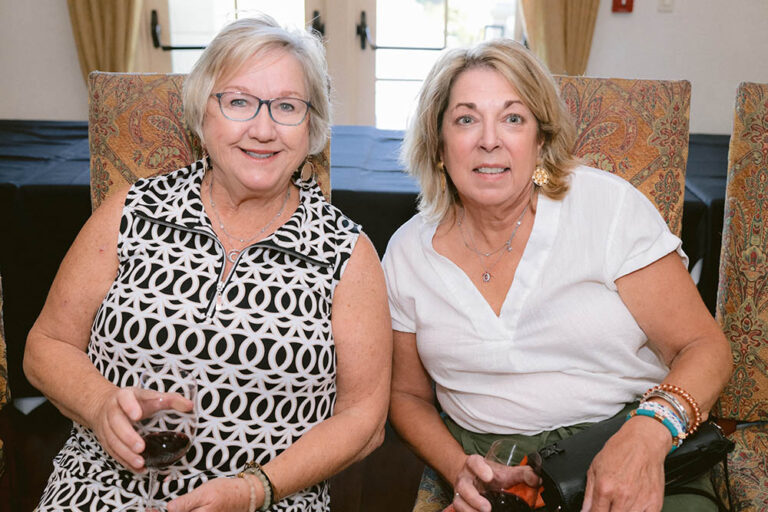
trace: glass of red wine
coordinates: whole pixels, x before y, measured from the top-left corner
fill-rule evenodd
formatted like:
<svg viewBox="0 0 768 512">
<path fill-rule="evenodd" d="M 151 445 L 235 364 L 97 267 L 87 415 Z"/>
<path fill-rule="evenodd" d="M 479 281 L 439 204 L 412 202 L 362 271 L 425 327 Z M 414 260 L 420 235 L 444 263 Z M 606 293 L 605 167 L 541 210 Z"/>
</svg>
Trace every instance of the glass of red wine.
<svg viewBox="0 0 768 512">
<path fill-rule="evenodd" d="M 485 489 L 482 494 L 491 504 L 492 512 L 532 512 L 531 506 L 521 497 L 509 490 L 513 485 L 517 483 L 512 474 L 511 468 L 519 464 L 523 456 L 513 440 L 500 439 L 493 442 L 486 455 L 485 460 L 493 471 L 494 476 L 491 482 L 484 485 Z"/>
<path fill-rule="evenodd" d="M 158 399 L 151 402 L 151 407 L 156 411 L 138 423 L 138 431 L 145 443 L 145 448 L 141 455 L 148 470 L 148 481 L 145 497 L 144 510 L 160 510 L 155 502 L 154 496 L 157 492 L 157 474 L 159 470 L 166 468 L 184 457 L 191 445 L 197 425 L 196 406 L 190 411 L 175 410 L 172 393 L 178 394 L 196 404 L 197 381 L 192 372 L 170 365 L 151 367 L 140 375 L 140 385 L 142 389 L 159 392 Z"/>
</svg>

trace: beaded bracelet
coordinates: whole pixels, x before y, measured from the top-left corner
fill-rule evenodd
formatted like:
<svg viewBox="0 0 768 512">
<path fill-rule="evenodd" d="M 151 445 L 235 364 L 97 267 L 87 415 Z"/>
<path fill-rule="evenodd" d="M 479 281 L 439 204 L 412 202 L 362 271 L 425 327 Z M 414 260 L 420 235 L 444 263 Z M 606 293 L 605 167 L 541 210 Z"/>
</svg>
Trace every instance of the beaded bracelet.
<svg viewBox="0 0 768 512">
<path fill-rule="evenodd" d="M 648 390 L 642 399 L 645 400 L 645 396 L 652 391 L 659 389 L 663 391 L 667 391 L 675 394 L 681 397 L 690 406 L 694 413 L 694 417 L 692 422 L 688 427 L 687 434 L 689 435 L 694 433 L 698 428 L 702 421 L 701 411 L 695 399 L 686 391 L 678 386 L 666 383 L 663 383 Z"/>
<path fill-rule="evenodd" d="M 256 489 L 252 479 L 247 477 L 254 477 L 250 474 L 241 473 L 236 476 L 243 479 L 248 484 L 250 493 L 249 498 L 248 512 L 255 512 Z"/>
<path fill-rule="evenodd" d="M 671 453 L 675 450 L 682 444 L 682 440 L 677 435 L 676 429 L 672 423 L 668 419 L 661 417 L 661 415 L 653 411 L 638 408 L 632 411 L 626 416 L 626 421 L 635 416 L 644 416 L 652 418 L 660 422 L 668 429 L 672 436 L 673 445 L 669 453 Z"/>
<path fill-rule="evenodd" d="M 685 425 L 676 413 L 669 407 L 663 404 L 654 402 L 643 402 L 638 407 L 638 409 L 651 411 L 659 415 L 669 421 L 674 427 L 675 431 L 672 436 L 678 438 L 682 441 L 687 437 Z"/>
<path fill-rule="evenodd" d="M 264 492 L 264 500 L 262 505 L 258 510 L 258 512 L 265 512 L 273 503 L 273 499 L 275 496 L 275 491 L 270 479 L 259 464 L 253 461 L 251 461 L 246 463 L 245 469 L 236 476 L 243 478 L 249 475 L 254 476 L 259 480 L 262 485 Z M 249 506 L 249 512 L 255 512 L 255 491 L 252 486 L 251 492 L 253 500 Z"/>
<path fill-rule="evenodd" d="M 647 391 L 643 398 L 643 403 L 655 397 L 660 398 L 669 404 L 681 420 L 686 428 L 691 424 L 689 417 L 685 409 L 679 400 L 672 394 L 660 389 L 654 389 Z"/>
</svg>

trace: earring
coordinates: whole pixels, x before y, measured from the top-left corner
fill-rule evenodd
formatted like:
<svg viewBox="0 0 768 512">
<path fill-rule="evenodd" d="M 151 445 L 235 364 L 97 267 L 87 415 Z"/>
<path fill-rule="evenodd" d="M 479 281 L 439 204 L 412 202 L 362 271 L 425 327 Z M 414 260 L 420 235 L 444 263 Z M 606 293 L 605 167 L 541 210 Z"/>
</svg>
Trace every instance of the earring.
<svg viewBox="0 0 768 512">
<path fill-rule="evenodd" d="M 446 172 L 444 164 L 442 161 L 439 161 L 437 165 L 438 171 L 440 178 L 440 186 L 441 192 L 445 192 L 446 186 Z"/>
<path fill-rule="evenodd" d="M 202 168 L 204 173 L 208 171 L 209 167 L 209 156 L 207 152 L 208 151 L 203 150 L 202 161 Z"/>
<path fill-rule="evenodd" d="M 309 181 L 315 173 L 314 165 L 308 158 L 303 165 L 301 169 L 300 177 L 302 181 Z"/>
<path fill-rule="evenodd" d="M 545 185 L 549 182 L 549 174 L 545 167 L 540 165 L 536 167 L 536 168 L 532 176 L 532 180 L 535 185 L 541 187 Z"/>
</svg>

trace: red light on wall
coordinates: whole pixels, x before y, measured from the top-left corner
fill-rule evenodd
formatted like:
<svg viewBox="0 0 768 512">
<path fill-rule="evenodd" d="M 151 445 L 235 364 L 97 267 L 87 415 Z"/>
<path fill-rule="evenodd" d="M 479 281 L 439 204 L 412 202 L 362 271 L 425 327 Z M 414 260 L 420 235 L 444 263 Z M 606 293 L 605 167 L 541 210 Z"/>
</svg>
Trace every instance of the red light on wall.
<svg viewBox="0 0 768 512">
<path fill-rule="evenodd" d="M 632 12 L 633 6 L 633 0 L 613 0 L 612 5 L 612 12 Z"/>
</svg>

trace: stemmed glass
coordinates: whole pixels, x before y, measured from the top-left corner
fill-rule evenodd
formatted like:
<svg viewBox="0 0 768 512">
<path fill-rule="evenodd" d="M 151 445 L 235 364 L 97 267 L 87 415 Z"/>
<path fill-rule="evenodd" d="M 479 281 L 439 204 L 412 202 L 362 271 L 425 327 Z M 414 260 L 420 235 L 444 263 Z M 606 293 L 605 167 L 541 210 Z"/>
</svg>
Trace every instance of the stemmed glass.
<svg viewBox="0 0 768 512">
<path fill-rule="evenodd" d="M 185 455 L 191 445 L 197 425 L 197 415 L 195 406 L 189 411 L 180 411 L 173 407 L 179 407 L 179 403 L 174 403 L 174 396 L 162 395 L 148 402 L 152 413 L 138 422 L 138 431 L 145 443 L 145 448 L 141 455 L 148 470 L 148 483 L 145 497 L 144 510 L 157 509 L 154 498 L 157 482 L 157 472 L 179 460 Z M 140 375 L 140 385 L 142 389 L 165 393 L 176 393 L 196 405 L 197 381 L 191 372 L 172 365 L 150 367 Z"/>
<path fill-rule="evenodd" d="M 510 469 L 518 464 L 522 456 L 516 444 L 510 440 L 499 439 L 493 442 L 484 459 L 492 469 L 494 476 L 492 481 L 484 485 L 486 489 L 481 493 L 490 503 L 492 507 L 492 512 L 531 512 L 532 508 L 527 501 L 510 490 L 512 479 L 510 475 Z"/>
</svg>

